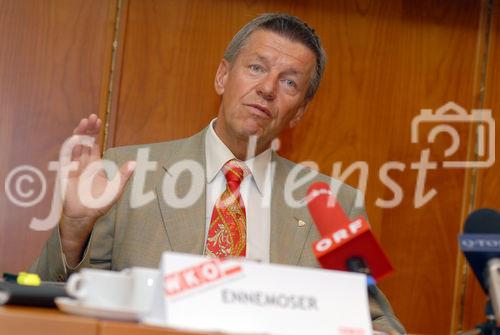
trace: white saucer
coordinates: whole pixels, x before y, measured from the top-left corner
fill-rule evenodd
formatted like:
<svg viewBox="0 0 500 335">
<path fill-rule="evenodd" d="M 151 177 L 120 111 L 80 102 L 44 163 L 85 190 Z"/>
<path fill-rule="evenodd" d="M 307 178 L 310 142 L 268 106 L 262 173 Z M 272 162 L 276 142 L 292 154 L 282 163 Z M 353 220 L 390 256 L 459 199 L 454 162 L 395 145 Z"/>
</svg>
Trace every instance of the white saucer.
<svg viewBox="0 0 500 335">
<path fill-rule="evenodd" d="M 55 302 L 59 309 L 67 313 L 103 319 L 107 319 L 125 321 L 139 321 L 141 317 L 145 315 L 145 311 L 124 307 L 108 307 L 86 304 L 74 299 L 63 297 L 57 297 Z"/>
</svg>

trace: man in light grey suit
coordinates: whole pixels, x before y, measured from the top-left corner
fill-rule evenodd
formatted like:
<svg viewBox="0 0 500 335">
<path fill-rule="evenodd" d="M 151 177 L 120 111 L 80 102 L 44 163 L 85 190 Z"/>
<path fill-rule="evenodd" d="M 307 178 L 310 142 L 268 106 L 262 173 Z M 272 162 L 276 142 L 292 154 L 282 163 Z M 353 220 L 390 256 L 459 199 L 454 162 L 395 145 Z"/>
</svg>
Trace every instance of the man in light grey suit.
<svg viewBox="0 0 500 335">
<path fill-rule="evenodd" d="M 286 15 L 266 14 L 251 21 L 237 33 L 229 45 L 216 73 L 215 90 L 222 97 L 217 119 L 213 120 L 208 127 L 192 137 L 176 141 L 111 149 L 106 152 L 105 158 L 121 166 L 113 178 L 117 181 L 119 192 L 107 201 L 91 208 L 78 195 L 78 184 L 85 175 L 82 171 L 93 162 L 102 163 L 97 144 L 90 147 L 81 144 L 72 151 L 72 160 L 79 164 L 79 168 L 69 175 L 61 220 L 32 269 L 46 280 L 65 280 L 70 273 L 84 267 L 118 270 L 133 266 L 157 267 L 162 252 L 167 250 L 196 254 L 204 253 L 214 200 L 221 194 L 222 167 L 230 158 L 247 162 L 251 173 L 241 184 L 247 215 L 247 257 L 267 262 L 312 267 L 319 266 L 312 252 L 311 244 L 320 237 L 305 206 L 290 206 L 290 199 L 303 199 L 310 184 L 316 181 L 323 181 L 337 186 L 339 203 L 350 217 L 365 215 L 363 207 L 354 206 L 358 191 L 351 187 L 293 163 L 277 155 L 271 148 L 271 143 L 285 128 L 296 126 L 318 87 L 325 64 L 325 54 L 314 31 L 297 18 Z M 385 315 L 374 302 L 370 300 L 370 309 L 375 328 L 391 332 L 401 327 L 393 314 Z M 101 122 L 94 114 L 82 121 L 73 132 L 77 135 L 98 136 Z M 95 179 L 89 181 L 93 195 L 100 195 L 110 183 L 108 177 L 102 169 Z M 200 192 L 188 206 L 179 206 L 173 199 L 181 198 L 198 187 Z M 136 160 L 139 152 L 147 153 L 149 162 L 157 162 L 156 167 L 145 174 L 143 159 Z M 178 162 L 189 162 L 196 172 L 188 173 L 179 168 Z M 153 198 L 137 207 L 138 197 L 148 192 Z M 308 182 L 297 183 L 291 188 L 285 186 L 299 180 Z M 126 182 L 135 171 L 133 182 Z M 249 146 L 255 148 L 249 158 Z M 200 174 L 202 182 L 195 183 Z M 174 185 L 169 191 L 167 185 Z"/>
</svg>

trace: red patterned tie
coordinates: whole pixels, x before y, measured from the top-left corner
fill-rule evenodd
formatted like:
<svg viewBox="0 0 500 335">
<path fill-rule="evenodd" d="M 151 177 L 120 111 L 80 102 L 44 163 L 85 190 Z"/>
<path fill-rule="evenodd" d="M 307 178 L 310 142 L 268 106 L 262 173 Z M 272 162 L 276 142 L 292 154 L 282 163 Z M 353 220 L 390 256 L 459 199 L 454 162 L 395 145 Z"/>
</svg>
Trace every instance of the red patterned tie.
<svg viewBox="0 0 500 335">
<path fill-rule="evenodd" d="M 216 203 L 213 210 L 205 248 L 205 254 L 211 256 L 217 257 L 236 256 L 245 256 L 246 252 L 246 211 L 239 190 L 241 182 L 249 173 L 248 169 L 243 162 L 233 159 L 225 164 L 222 169 L 226 179 L 227 183 L 226 189 Z"/>
</svg>

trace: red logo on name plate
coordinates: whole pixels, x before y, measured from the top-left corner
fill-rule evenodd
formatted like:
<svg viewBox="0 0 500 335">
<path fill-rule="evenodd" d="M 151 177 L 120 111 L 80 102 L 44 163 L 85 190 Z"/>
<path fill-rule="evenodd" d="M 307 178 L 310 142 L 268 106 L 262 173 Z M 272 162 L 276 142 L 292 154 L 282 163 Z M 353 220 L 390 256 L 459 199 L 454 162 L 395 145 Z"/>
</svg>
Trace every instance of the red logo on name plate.
<svg viewBox="0 0 500 335">
<path fill-rule="evenodd" d="M 241 266 L 227 260 L 214 258 L 204 262 L 164 276 L 164 288 L 165 294 L 169 297 L 175 296 L 180 294 L 218 282 L 242 272 Z"/>
</svg>

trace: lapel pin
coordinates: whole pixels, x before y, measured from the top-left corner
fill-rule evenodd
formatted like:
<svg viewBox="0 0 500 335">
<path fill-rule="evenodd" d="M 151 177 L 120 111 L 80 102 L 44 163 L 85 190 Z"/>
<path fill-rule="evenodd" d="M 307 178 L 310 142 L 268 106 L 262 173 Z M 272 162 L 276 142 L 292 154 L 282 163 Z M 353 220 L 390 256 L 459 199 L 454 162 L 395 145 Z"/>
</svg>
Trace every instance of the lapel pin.
<svg viewBox="0 0 500 335">
<path fill-rule="evenodd" d="M 302 220 L 298 220 L 298 226 L 301 227 L 305 226 L 306 224 L 306 222 Z"/>
</svg>

